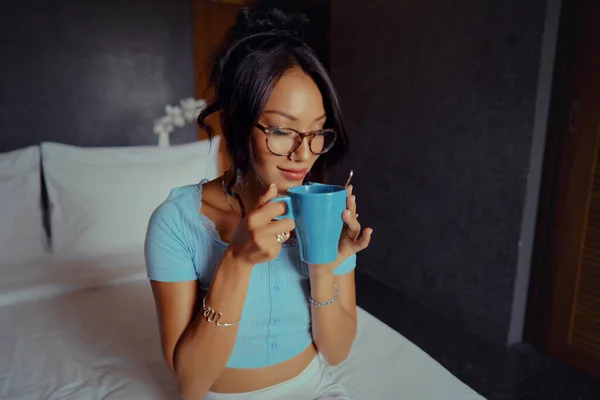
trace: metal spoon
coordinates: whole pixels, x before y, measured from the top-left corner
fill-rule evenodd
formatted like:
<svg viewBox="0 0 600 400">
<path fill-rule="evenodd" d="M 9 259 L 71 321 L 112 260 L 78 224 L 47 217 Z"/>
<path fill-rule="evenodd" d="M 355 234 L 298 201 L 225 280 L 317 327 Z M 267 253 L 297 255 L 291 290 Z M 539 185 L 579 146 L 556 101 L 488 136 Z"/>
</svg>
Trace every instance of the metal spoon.
<svg viewBox="0 0 600 400">
<path fill-rule="evenodd" d="M 346 182 L 345 187 L 347 187 L 350 183 L 351 180 L 353 176 L 353 170 L 350 170 L 348 178 Z"/>
</svg>

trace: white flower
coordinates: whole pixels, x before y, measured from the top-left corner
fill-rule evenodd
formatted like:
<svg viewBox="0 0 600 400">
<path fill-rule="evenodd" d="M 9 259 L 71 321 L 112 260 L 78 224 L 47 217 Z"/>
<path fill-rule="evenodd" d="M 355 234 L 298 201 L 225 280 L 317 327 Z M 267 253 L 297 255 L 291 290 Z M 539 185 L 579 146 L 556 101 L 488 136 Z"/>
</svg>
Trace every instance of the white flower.
<svg viewBox="0 0 600 400">
<path fill-rule="evenodd" d="M 163 125 L 159 124 L 154 126 L 154 133 L 157 134 L 168 134 L 172 132 L 174 128 L 173 127 L 172 125 Z"/>
<path fill-rule="evenodd" d="M 203 99 L 198 99 L 195 104 L 196 108 L 198 108 L 200 111 L 206 108 L 207 102 Z"/>
<path fill-rule="evenodd" d="M 190 97 L 180 101 L 181 108 L 183 112 L 184 117 L 187 122 L 191 122 L 195 121 L 200 113 L 206 106 L 206 101 L 202 99 L 197 100 L 192 97 Z"/>
<path fill-rule="evenodd" d="M 154 122 L 154 128 L 153 130 L 155 134 L 166 134 L 171 133 L 174 129 L 171 116 L 167 115 L 162 117 Z"/>
<path fill-rule="evenodd" d="M 197 117 L 196 114 L 196 102 L 194 98 L 190 97 L 180 101 L 181 108 L 183 112 L 184 117 L 187 122 L 191 122 Z"/>
<path fill-rule="evenodd" d="M 177 127 L 182 127 L 188 122 L 192 122 L 196 120 L 199 114 L 208 105 L 204 99 L 194 99 L 192 96 L 179 101 L 180 106 L 165 105 L 165 111 L 166 115 L 154 121 L 153 132 L 159 135 L 167 135 L 173 131 Z"/>
<path fill-rule="evenodd" d="M 184 120 L 182 109 L 178 106 L 174 106 L 168 105 L 164 108 L 166 113 L 171 119 L 172 124 L 178 127 L 180 127 L 184 126 L 186 121 Z"/>
</svg>

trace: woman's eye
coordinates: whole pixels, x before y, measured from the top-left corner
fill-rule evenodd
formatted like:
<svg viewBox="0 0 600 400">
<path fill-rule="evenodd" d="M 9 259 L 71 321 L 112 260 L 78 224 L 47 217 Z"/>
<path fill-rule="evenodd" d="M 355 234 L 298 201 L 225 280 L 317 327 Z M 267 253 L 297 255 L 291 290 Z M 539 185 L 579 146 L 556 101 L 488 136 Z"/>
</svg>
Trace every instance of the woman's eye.
<svg viewBox="0 0 600 400">
<path fill-rule="evenodd" d="M 273 132 L 273 134 L 281 136 L 285 136 L 289 135 L 289 132 L 281 129 L 274 129 Z"/>
</svg>

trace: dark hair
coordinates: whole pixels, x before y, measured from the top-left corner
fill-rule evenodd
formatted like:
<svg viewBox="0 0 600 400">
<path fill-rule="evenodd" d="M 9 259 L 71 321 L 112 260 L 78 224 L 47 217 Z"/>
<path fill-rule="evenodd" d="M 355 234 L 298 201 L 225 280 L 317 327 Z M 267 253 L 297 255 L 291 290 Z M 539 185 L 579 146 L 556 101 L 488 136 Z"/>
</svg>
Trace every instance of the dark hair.
<svg viewBox="0 0 600 400">
<path fill-rule="evenodd" d="M 214 56 L 209 84 L 214 87 L 215 98 L 199 115 L 198 122 L 208 133 L 211 138 L 215 131 L 204 121 L 208 116 L 221 110 L 221 125 L 236 178 L 227 185 L 228 192 L 251 168 L 252 149 L 250 135 L 276 83 L 289 68 L 298 67 L 311 77 L 319 88 L 323 97 L 327 119 L 325 127 L 337 130 L 338 138 L 333 148 L 327 153 L 319 157 L 307 179 L 317 181 L 322 180 L 326 170 L 338 162 L 348 152 L 348 140 L 343 121 L 339 99 L 328 73 L 304 38 L 303 30 L 308 24 L 308 19 L 303 15 L 286 13 L 278 8 L 257 6 L 252 8 L 244 8 L 238 14 L 236 24 L 229 30 L 225 40 Z"/>
</svg>

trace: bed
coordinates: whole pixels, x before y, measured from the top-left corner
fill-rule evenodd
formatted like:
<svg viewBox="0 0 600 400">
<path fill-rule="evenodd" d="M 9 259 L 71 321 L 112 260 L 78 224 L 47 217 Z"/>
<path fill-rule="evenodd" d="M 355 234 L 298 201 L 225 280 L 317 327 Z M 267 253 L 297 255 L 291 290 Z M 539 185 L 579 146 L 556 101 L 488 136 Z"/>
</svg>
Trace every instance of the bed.
<svg viewBox="0 0 600 400">
<path fill-rule="evenodd" d="M 0 373 L 0 398 L 8 400 L 177 399 L 173 381 L 162 359 L 154 304 L 145 271 L 141 242 L 150 213 L 166 196 L 171 187 L 216 176 L 218 142 L 211 145 L 201 142 L 163 148 L 144 146 L 125 148 L 80 148 L 50 142 L 0 155 Z M 359 309 L 357 337 L 348 360 L 330 371 L 343 384 L 352 398 L 358 400 L 393 400 L 397 399 L 434 400 L 465 400 L 482 398 L 420 349 L 364 310 Z M 40 209 L 40 178 L 42 164 L 44 181 L 47 186 L 49 209 Z M 44 231 L 42 221 L 46 212 L 49 232 Z"/>
<path fill-rule="evenodd" d="M 118 257 L 96 258 L 92 260 L 62 260 L 50 257 L 12 266 L 12 271 L 27 270 L 26 279 L 13 279 L 20 284 L 12 289 L 3 286 L 0 297 L 0 344 L 0 398 L 12 400 L 113 399 L 177 399 L 177 394 L 160 352 L 156 318 L 151 291 L 146 279 L 142 254 L 125 254 Z M 355 400 L 428 399 L 452 400 L 481 399 L 478 395 L 417 347 L 359 307 L 358 314 L 359 324 L 357 337 L 349 359 L 340 366 L 332 368 L 332 372 Z M 57 276 L 69 278 L 54 281 Z M 55 274 L 57 267 L 61 271 L 60 275 Z M 89 271 L 91 261 L 95 267 Z"/>
</svg>

